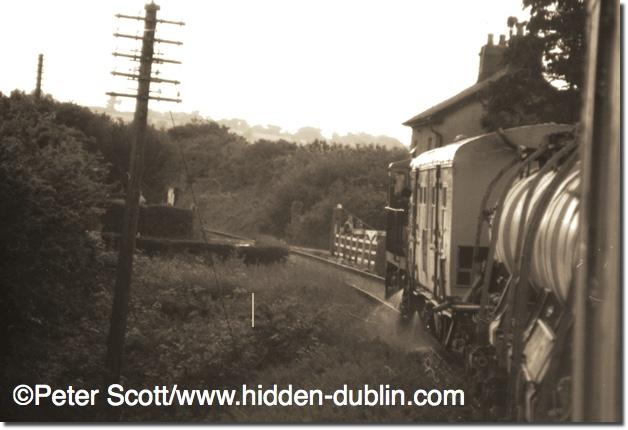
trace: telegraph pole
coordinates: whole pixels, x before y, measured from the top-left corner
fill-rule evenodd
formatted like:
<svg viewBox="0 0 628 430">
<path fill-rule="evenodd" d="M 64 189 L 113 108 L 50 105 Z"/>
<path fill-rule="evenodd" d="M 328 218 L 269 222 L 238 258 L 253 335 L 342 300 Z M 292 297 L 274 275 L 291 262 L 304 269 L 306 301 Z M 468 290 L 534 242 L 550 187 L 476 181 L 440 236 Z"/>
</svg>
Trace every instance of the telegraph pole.
<svg viewBox="0 0 628 430">
<path fill-rule="evenodd" d="M 43 54 L 39 54 L 38 58 L 37 77 L 36 81 L 35 98 L 39 99 L 41 96 L 41 86 L 43 67 Z"/>
<path fill-rule="evenodd" d="M 572 400 L 572 421 L 577 422 L 621 422 L 624 418 L 622 376 L 626 374 L 622 359 L 626 349 L 622 342 L 624 316 L 621 305 L 625 294 L 622 285 L 621 200 L 617 198 L 621 191 L 621 63 L 621 41 L 620 2 L 616 0 L 598 2 L 590 0 L 585 2 L 587 13 L 587 58 L 581 117 L 580 145 L 582 165 L 582 174 L 579 246 L 580 257 L 574 290 L 575 297 L 571 392 Z"/>
<path fill-rule="evenodd" d="M 140 62 L 138 75 L 112 72 L 112 74 L 138 80 L 137 94 L 106 93 L 111 96 L 131 97 L 136 99 L 136 107 L 133 123 L 135 137 L 131 147 L 130 162 L 130 178 L 128 183 L 118 258 L 113 302 L 105 363 L 106 369 L 105 384 L 109 385 L 119 381 L 123 354 L 133 267 L 133 256 L 135 249 L 139 210 L 140 187 L 143 170 L 149 100 L 180 101 L 179 99 L 156 97 L 150 95 L 150 82 L 163 83 L 180 83 L 176 81 L 151 77 L 152 64 L 165 62 L 180 63 L 172 60 L 166 60 L 154 57 L 154 43 L 168 43 L 180 45 L 182 43 L 155 38 L 156 23 L 183 25 L 184 23 L 160 20 L 156 17 L 159 6 L 152 2 L 145 5 L 145 14 L 143 18 L 124 15 L 115 15 L 119 18 L 144 20 L 144 32 L 142 37 L 115 33 L 114 36 L 142 40 L 141 55 L 113 53 L 117 57 L 125 57 Z"/>
</svg>

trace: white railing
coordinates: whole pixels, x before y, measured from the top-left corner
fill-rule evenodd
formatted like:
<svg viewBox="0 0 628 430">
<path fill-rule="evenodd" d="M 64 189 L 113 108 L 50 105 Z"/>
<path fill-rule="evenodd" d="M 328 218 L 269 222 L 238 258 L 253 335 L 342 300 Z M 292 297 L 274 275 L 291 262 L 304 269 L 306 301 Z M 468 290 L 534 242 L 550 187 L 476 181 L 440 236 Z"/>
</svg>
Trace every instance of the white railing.
<svg viewBox="0 0 628 430">
<path fill-rule="evenodd" d="M 343 262 L 370 272 L 378 273 L 380 271 L 378 262 L 381 257 L 381 248 L 385 241 L 385 232 L 376 230 L 354 229 L 349 232 L 339 232 L 335 234 L 333 250 L 332 254 Z"/>
</svg>

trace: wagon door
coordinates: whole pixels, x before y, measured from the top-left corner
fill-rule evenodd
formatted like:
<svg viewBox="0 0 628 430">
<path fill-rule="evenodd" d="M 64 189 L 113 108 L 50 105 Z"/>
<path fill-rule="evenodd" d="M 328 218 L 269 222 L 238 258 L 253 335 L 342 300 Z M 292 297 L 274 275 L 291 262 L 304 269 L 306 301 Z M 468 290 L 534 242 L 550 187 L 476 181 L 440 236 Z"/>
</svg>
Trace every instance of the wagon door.
<svg viewBox="0 0 628 430">
<path fill-rule="evenodd" d="M 451 167 L 442 167 L 440 174 L 438 201 L 438 209 L 440 237 L 438 245 L 439 251 L 439 271 L 441 291 L 446 295 L 451 295 L 451 261 L 450 257 L 451 243 L 451 210 L 452 206 L 451 201 L 452 191 L 452 171 Z"/>
<path fill-rule="evenodd" d="M 418 201 L 419 197 L 418 188 L 418 171 L 412 171 L 410 174 L 410 184 L 412 191 L 408 216 L 410 220 L 407 222 L 408 248 L 408 270 L 412 272 L 408 273 L 413 279 L 417 279 L 417 247 L 419 243 L 418 237 L 419 225 L 418 227 L 419 212 Z"/>
<path fill-rule="evenodd" d="M 418 203 L 417 207 L 418 213 L 416 221 L 416 229 L 419 249 L 416 255 L 416 278 L 422 286 L 428 287 L 428 267 L 427 263 L 428 259 L 428 211 L 427 207 L 428 173 L 425 169 L 418 172 L 417 193 L 417 199 Z"/>
<path fill-rule="evenodd" d="M 425 260 L 426 270 L 427 286 L 433 293 L 437 294 L 438 257 L 439 253 L 438 246 L 439 241 L 438 210 L 439 176 L 439 168 L 427 170 L 427 200 L 426 204 L 427 220 L 427 227 L 426 231 L 427 245 L 426 262 Z"/>
</svg>

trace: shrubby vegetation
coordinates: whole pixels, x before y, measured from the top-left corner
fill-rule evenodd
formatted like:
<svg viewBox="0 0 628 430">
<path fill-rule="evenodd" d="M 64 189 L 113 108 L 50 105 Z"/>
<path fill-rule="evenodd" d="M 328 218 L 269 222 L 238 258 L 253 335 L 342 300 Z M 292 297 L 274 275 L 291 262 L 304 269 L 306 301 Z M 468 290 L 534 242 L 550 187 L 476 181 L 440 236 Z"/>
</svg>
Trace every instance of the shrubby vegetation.
<svg viewBox="0 0 628 430">
<path fill-rule="evenodd" d="M 139 208 L 138 226 L 137 231 L 141 236 L 186 239 L 191 237 L 193 232 L 193 215 L 192 210 L 162 205 L 145 205 L 141 204 Z M 125 201 L 122 199 L 111 199 L 107 203 L 104 213 L 101 217 L 102 229 L 103 233 L 113 233 L 120 234 L 122 230 L 123 219 L 125 207 Z"/>
<path fill-rule="evenodd" d="M 20 93 L 15 93 L 10 97 L 0 96 L 0 195 L 2 201 L 0 216 L 0 310 L 3 344 L 0 350 L 0 360 L 5 364 L 9 354 L 14 359 L 25 359 L 45 353 L 48 342 L 60 335 L 58 329 L 83 313 L 91 291 L 91 284 L 84 281 L 92 276 L 94 271 L 95 243 L 87 232 L 97 227 L 99 212 L 108 190 L 105 180 L 107 169 L 99 155 L 88 150 L 91 141 L 87 135 L 58 121 L 50 107 L 54 104 L 50 99 L 40 103 Z M 25 351 L 20 347 L 27 344 Z"/>
<path fill-rule="evenodd" d="M 318 141 L 305 145 L 299 145 L 285 141 L 273 142 L 261 140 L 251 145 L 224 127 L 212 122 L 196 122 L 168 130 L 174 144 L 179 145 L 187 161 L 188 168 L 179 181 L 183 196 L 183 205 L 191 205 L 191 186 L 198 195 L 199 209 L 210 226 L 249 235 L 268 234 L 288 239 L 293 243 L 323 247 L 327 244 L 333 206 L 339 203 L 375 228 L 383 229 L 386 182 L 386 170 L 389 163 L 408 157 L 405 150 L 388 149 L 372 145 L 350 147 Z M 298 202 L 302 212 L 292 215 L 293 204 Z"/>
<path fill-rule="evenodd" d="M 71 292 L 73 282 L 83 283 L 83 271 L 92 271 L 94 246 L 87 232 L 99 229 L 99 221 L 106 198 L 123 196 L 126 185 L 130 142 L 133 135 L 131 126 L 71 103 L 60 103 L 49 97 L 38 99 L 17 91 L 8 96 L 0 95 L 0 196 L 4 202 L 1 214 L 2 228 L 0 241 L 2 292 L 5 327 L 13 327 L 13 322 L 31 318 L 39 321 L 44 313 L 58 314 L 55 303 L 67 303 L 69 309 L 76 298 Z M 353 148 L 318 142 L 303 146 L 284 141 L 277 142 L 261 141 L 251 144 L 217 123 L 201 122 L 174 128 L 167 132 L 149 128 L 142 193 L 149 203 L 164 203 L 167 186 L 177 183 L 182 191 L 182 206 L 189 207 L 192 184 L 200 197 L 200 209 L 209 225 L 243 233 L 262 233 L 288 238 L 298 243 L 323 246 L 326 241 L 332 205 L 340 202 L 377 228 L 381 227 L 385 185 L 385 173 L 388 162 L 403 157 L 403 151 L 394 151 L 372 146 Z M 291 221 L 291 206 L 299 201 L 302 213 Z M 62 285 L 70 296 L 56 293 L 53 285 Z M 180 151 L 185 154 L 189 171 L 184 170 Z"/>
<path fill-rule="evenodd" d="M 98 231 L 107 200 L 124 194 L 131 127 L 76 105 L 14 92 L 10 96 L 0 95 L 0 196 L 4 202 L 0 214 L 0 313 L 2 320 L 1 387 L 44 382 L 54 386 L 99 387 L 102 381 L 103 363 L 111 306 L 115 256 L 106 252 Z M 361 317 L 370 307 L 355 303 L 355 297 L 326 276 L 283 266 L 266 268 L 247 265 L 266 258 L 285 259 L 285 249 L 269 245 L 256 254 L 242 254 L 239 261 L 219 263 L 217 283 L 209 266 L 193 257 L 139 257 L 134 280 L 123 383 L 136 384 L 234 384 L 244 381 L 267 383 L 271 374 L 278 375 L 278 382 L 302 380 L 303 368 L 313 369 L 311 384 L 321 380 L 327 386 L 343 375 L 351 375 L 347 383 L 377 381 L 389 374 L 388 366 L 398 372 L 420 372 L 420 361 L 408 369 L 406 353 L 377 340 L 365 340 Z M 197 123 L 165 131 L 150 129 L 142 193 L 151 204 L 164 202 L 166 188 L 176 182 L 183 190 L 183 205 L 190 202 L 190 184 L 200 195 L 203 214 L 210 225 L 244 233 L 266 233 L 310 244 L 326 239 L 332 205 L 340 202 L 372 224 L 379 225 L 384 197 L 386 164 L 406 154 L 375 147 L 346 148 L 319 142 L 301 146 L 287 142 L 248 142 L 213 123 Z M 267 420 L 302 421 L 303 411 L 217 410 L 125 410 L 127 419 L 252 421 Z M 8 390 L 2 390 L 1 409 L 3 419 L 50 420 L 103 420 L 102 411 L 85 408 L 12 408 Z M 389 412 L 350 411 L 339 416 L 331 409 L 308 411 L 305 419 L 365 421 L 372 415 L 394 418 Z M 250 291 L 260 294 L 256 330 L 249 329 Z M 297 223 L 291 223 L 290 212 L 295 205 L 303 208 Z M 182 166 L 179 149 L 183 150 L 189 163 L 189 175 Z M 403 417 L 415 417 L 419 410 L 403 412 Z M 338 287 L 336 292 L 322 291 L 323 287 Z"/>
<path fill-rule="evenodd" d="M 77 328 L 87 329 L 85 323 L 94 311 L 94 297 L 105 284 L 109 289 L 113 283 L 113 277 L 102 278 L 102 265 L 97 259 L 99 252 L 98 230 L 106 199 L 113 193 L 124 192 L 131 126 L 91 113 L 88 109 L 69 103 L 60 103 L 47 96 L 41 100 L 17 91 L 8 96 L 0 94 L 0 254 L 0 321 L 2 345 L 0 349 L 1 386 L 7 387 L 7 378 L 21 377 L 22 383 L 36 383 L 72 372 L 76 363 L 65 361 L 54 354 L 64 354 L 55 347 L 62 344 L 81 357 L 80 347 L 74 348 L 68 336 Z M 164 145 L 166 134 L 152 130 L 147 156 L 146 194 L 150 199 L 162 194 L 164 190 L 150 194 L 168 182 L 166 170 L 160 167 L 171 147 Z"/>
<path fill-rule="evenodd" d="M 386 169 L 389 162 L 405 158 L 408 154 L 402 149 L 389 149 L 373 145 L 348 146 L 316 141 L 303 145 L 282 141 L 258 141 L 252 144 L 218 123 L 198 121 L 165 131 L 149 128 L 142 188 L 142 194 L 149 204 L 164 204 L 168 186 L 176 186 L 180 192 L 179 206 L 192 207 L 192 185 L 199 198 L 199 208 L 208 226 L 251 235 L 264 234 L 287 239 L 295 243 L 316 246 L 325 246 L 331 218 L 331 208 L 339 202 L 375 228 L 383 228 L 383 207 L 385 203 Z M 130 144 L 133 134 L 131 126 L 71 103 L 59 103 L 50 98 L 37 99 L 15 91 L 10 97 L 2 96 L 4 114 L 14 118 L 3 126 L 3 136 L 17 138 L 28 130 L 28 122 L 41 128 L 48 124 L 72 135 L 80 149 L 74 158 L 91 157 L 98 160 L 99 183 L 105 184 L 100 193 L 122 198 L 126 187 Z M 293 218 L 291 209 L 295 203 L 302 209 Z M 60 140 L 51 130 L 46 138 Z"/>
<path fill-rule="evenodd" d="M 463 388 L 463 383 L 450 374 L 440 372 L 438 382 L 425 367 L 425 360 L 431 354 L 412 350 L 412 341 L 395 343 L 395 337 L 388 330 L 395 325 L 385 319 L 372 304 L 354 293 L 331 275 L 290 265 L 250 266 L 233 260 L 215 265 L 216 274 L 200 257 L 186 256 L 152 258 L 139 256 L 136 261 L 122 382 L 125 387 L 146 387 L 177 384 L 180 388 L 237 388 L 244 383 L 250 386 L 279 384 L 333 391 L 345 384 L 357 387 L 382 383 L 408 390 L 437 387 Z M 415 407 L 334 408 L 325 406 L 302 408 L 211 407 L 125 408 L 120 417 L 124 421 L 233 422 L 379 422 L 462 421 L 475 417 L 468 407 L 419 408 Z M 58 386 L 99 387 L 111 296 L 105 280 L 113 274 L 113 268 L 104 266 L 96 280 L 91 312 L 66 329 L 64 342 L 46 344 L 47 360 L 38 366 L 23 362 L 13 362 L 8 375 L 9 384 L 42 381 Z M 10 409 L 4 417 L 40 420 L 105 419 L 104 410 L 93 408 Z M 255 329 L 250 326 L 250 293 L 255 291 L 256 305 Z M 106 261 L 111 257 L 103 253 L 100 260 Z"/>
</svg>

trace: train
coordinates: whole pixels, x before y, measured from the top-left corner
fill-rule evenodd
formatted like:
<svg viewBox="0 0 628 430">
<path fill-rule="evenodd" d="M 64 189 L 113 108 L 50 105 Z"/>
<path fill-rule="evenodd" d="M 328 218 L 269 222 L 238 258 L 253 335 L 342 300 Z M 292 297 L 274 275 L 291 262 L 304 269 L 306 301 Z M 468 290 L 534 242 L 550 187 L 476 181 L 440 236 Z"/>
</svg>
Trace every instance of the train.
<svg viewBox="0 0 628 430">
<path fill-rule="evenodd" d="M 400 295 L 399 306 L 402 325 L 417 318 L 441 344 L 445 352 L 464 366 L 476 406 L 487 420 L 542 422 L 617 422 L 622 420 L 621 304 L 620 239 L 620 99 L 619 2 L 587 2 L 587 52 L 581 114 L 579 124 L 536 124 L 504 129 L 474 137 L 461 137 L 450 143 L 389 165 L 386 214 L 385 297 Z"/>
<path fill-rule="evenodd" d="M 562 416 L 568 412 L 569 402 L 562 400 L 568 391 L 564 386 L 570 372 L 568 366 L 555 367 L 555 363 L 568 363 L 569 345 L 565 340 L 566 308 L 573 299 L 570 290 L 578 264 L 576 252 L 578 235 L 580 171 L 574 125 L 541 124 L 514 128 L 456 141 L 389 166 L 389 184 L 386 238 L 386 295 L 402 294 L 400 309 L 403 321 L 410 320 L 415 313 L 449 353 L 459 358 L 475 382 L 473 398 L 491 416 L 505 416 L 512 408 L 526 420 Z"/>
</svg>

